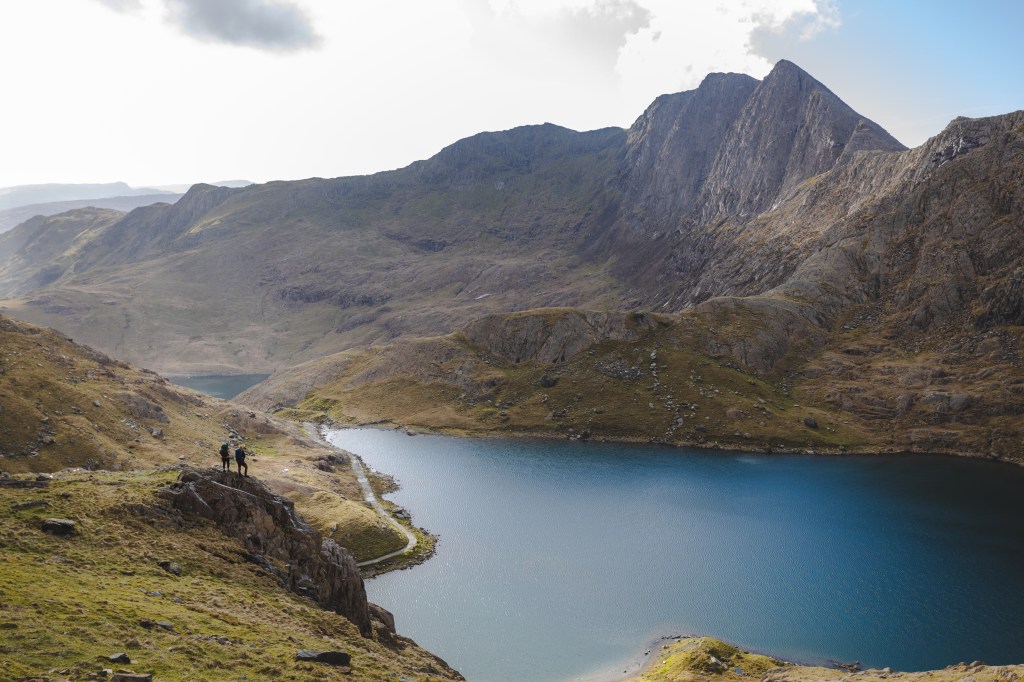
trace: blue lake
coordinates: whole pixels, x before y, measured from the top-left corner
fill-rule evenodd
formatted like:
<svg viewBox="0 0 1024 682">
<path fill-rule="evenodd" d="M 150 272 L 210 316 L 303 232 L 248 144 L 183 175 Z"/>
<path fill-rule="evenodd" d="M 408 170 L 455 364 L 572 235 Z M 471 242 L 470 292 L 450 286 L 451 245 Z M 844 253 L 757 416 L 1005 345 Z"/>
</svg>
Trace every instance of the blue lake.
<svg viewBox="0 0 1024 682">
<path fill-rule="evenodd" d="M 333 443 L 362 457 L 373 468 L 396 476 L 403 488 L 389 497 L 411 511 L 417 524 L 440 536 L 437 555 L 421 566 L 368 580 L 369 598 L 395 613 L 398 630 L 443 658 L 474 682 L 519 682 L 567 680 L 619 667 L 662 634 L 708 634 L 749 649 L 801 662 L 860 661 L 864 666 L 922 670 L 978 659 L 994 664 L 1024 662 L 1024 468 L 982 461 L 940 457 L 827 457 L 735 454 L 652 447 L 518 440 L 464 439 L 363 429 L 330 432 Z"/>
<path fill-rule="evenodd" d="M 186 376 L 172 376 L 168 378 L 172 383 L 192 389 L 221 399 L 230 400 L 249 388 L 263 381 L 271 375 L 267 374 L 243 374 L 241 375 L 208 375 Z"/>
</svg>

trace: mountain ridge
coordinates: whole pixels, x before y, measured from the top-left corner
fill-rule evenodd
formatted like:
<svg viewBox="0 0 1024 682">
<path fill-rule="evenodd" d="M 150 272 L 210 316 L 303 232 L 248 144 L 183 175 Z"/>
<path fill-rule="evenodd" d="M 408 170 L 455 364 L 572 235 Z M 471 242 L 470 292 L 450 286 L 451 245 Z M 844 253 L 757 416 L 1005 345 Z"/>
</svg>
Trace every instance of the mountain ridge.
<svg viewBox="0 0 1024 682">
<path fill-rule="evenodd" d="M 631 130 L 609 129 L 579 133 L 549 124 L 471 136 L 408 168 L 363 177 L 271 183 L 238 189 L 195 187 L 175 205 L 134 211 L 71 254 L 52 256 L 65 264 L 57 280 L 3 304 L 12 315 L 65 328 L 98 347 L 171 372 L 266 371 L 363 343 L 450 332 L 481 315 L 547 306 L 625 309 L 646 306 L 673 313 L 711 296 L 735 292 L 739 282 L 722 280 L 695 290 L 669 289 L 681 270 L 698 274 L 726 235 L 719 224 L 697 224 L 699 197 L 711 191 L 700 177 L 670 172 L 666 164 L 678 158 L 701 159 L 711 178 L 728 175 L 729 164 L 720 149 L 759 89 L 769 101 L 789 77 L 824 102 L 835 98 L 809 76 L 792 76 L 798 67 L 782 64 L 760 83 L 744 75 L 711 75 L 697 90 L 661 98 L 649 113 L 678 104 L 661 123 L 641 117 Z M 744 189 L 735 201 L 766 202 L 801 174 L 835 162 L 831 155 L 810 163 L 786 161 L 757 196 Z M 842 121 L 862 119 L 838 104 L 812 109 L 827 118 L 842 112 Z M 785 144 L 819 150 L 804 131 Z M 192 318 L 179 313 L 186 301 L 196 309 Z M 728 126 L 711 113 L 729 110 Z M 121 317 L 103 306 L 114 305 L 128 313 Z M 700 133 L 709 124 L 714 135 Z"/>
</svg>

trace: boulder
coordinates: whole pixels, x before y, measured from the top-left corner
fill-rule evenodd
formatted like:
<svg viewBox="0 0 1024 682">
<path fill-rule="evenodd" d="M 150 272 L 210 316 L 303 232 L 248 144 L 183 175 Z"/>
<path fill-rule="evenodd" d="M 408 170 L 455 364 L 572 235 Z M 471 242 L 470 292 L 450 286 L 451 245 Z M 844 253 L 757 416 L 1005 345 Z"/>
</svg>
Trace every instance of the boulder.
<svg viewBox="0 0 1024 682">
<path fill-rule="evenodd" d="M 819 427 L 818 423 L 815 418 L 811 417 L 805 417 L 803 420 L 803 424 L 807 427 L 812 429 L 816 429 Z"/>
<path fill-rule="evenodd" d="M 42 525 L 42 530 L 53 535 L 64 536 L 69 536 L 75 534 L 76 530 L 76 525 L 74 521 L 66 519 L 54 518 L 49 518 L 44 521 Z"/>
<path fill-rule="evenodd" d="M 307 649 L 300 649 L 296 654 L 296 660 L 300 661 L 321 663 L 338 666 L 348 666 L 351 660 L 351 656 L 347 653 L 343 651 L 325 651 L 321 652 Z"/>
<path fill-rule="evenodd" d="M 181 576 L 181 567 L 177 563 L 166 560 L 158 561 L 158 566 L 164 570 L 176 576 Z"/>
<path fill-rule="evenodd" d="M 37 499 L 19 503 L 13 504 L 11 508 L 13 511 L 17 511 L 27 509 L 39 507 L 45 507 L 49 506 L 49 502 L 44 499 Z"/>
<path fill-rule="evenodd" d="M 393 632 L 395 631 L 395 621 L 394 616 L 391 612 L 376 604 L 370 603 L 369 606 L 370 613 L 372 618 L 383 623 Z"/>
</svg>

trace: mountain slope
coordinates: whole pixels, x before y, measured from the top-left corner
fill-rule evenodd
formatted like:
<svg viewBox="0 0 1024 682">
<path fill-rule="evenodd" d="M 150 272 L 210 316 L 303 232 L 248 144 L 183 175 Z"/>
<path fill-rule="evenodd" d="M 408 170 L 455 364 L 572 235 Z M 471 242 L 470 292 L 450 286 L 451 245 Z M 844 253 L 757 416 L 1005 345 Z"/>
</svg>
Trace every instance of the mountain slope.
<svg viewBox="0 0 1024 682">
<path fill-rule="evenodd" d="M 746 295 L 712 297 L 627 338 L 583 311 L 534 311 L 483 319 L 455 335 L 348 352 L 279 373 L 241 398 L 267 408 L 291 406 L 351 423 L 385 418 L 412 426 L 657 440 L 745 448 L 945 452 L 1019 458 L 1017 442 L 1024 434 L 1024 323 L 1020 274 L 1024 261 L 1024 111 L 987 119 L 959 119 L 919 149 L 899 153 L 865 152 L 797 187 L 781 204 L 744 227 L 732 233 L 732 247 L 704 265 L 705 276 L 747 283 Z"/>
<path fill-rule="evenodd" d="M 172 372 L 268 371 L 366 343 L 451 332 L 484 315 L 539 307 L 576 306 L 594 309 L 654 308 L 669 313 L 716 295 L 760 292 L 782 281 L 784 272 L 752 285 L 749 273 L 719 270 L 707 278 L 708 264 L 728 261 L 740 251 L 738 241 L 759 238 L 747 225 L 746 212 L 771 206 L 809 177 L 845 163 L 853 148 L 900 149 L 897 143 L 792 64 L 780 63 L 763 82 L 735 74 L 711 75 L 694 91 L 660 98 L 629 131 L 610 129 L 579 133 L 548 124 L 470 137 L 404 169 L 360 178 L 319 179 L 227 189 L 198 185 L 173 206 L 137 209 L 72 252 L 57 257 L 62 275 L 41 289 L 31 275 L 0 293 L 20 296 L 2 303 L 11 314 L 68 330 L 94 346 Z M 806 255 L 801 244 L 792 244 L 787 255 L 795 262 Z M 706 215 L 728 217 L 705 224 Z"/>
</svg>

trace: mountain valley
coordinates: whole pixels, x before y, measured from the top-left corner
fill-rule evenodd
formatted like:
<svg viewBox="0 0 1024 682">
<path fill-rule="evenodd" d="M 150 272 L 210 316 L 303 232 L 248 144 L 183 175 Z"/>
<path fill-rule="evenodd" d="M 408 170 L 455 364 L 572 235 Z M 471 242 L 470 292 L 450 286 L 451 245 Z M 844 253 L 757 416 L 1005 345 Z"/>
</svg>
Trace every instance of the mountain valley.
<svg viewBox="0 0 1024 682">
<path fill-rule="evenodd" d="M 90 206 L 29 218 L 0 236 L 0 572 L 0 678 L 96 679 L 117 651 L 159 679 L 463 679 L 449 664 L 402 636 L 402 618 L 368 602 L 361 576 L 411 565 L 430 556 L 435 540 L 384 500 L 385 515 L 367 502 L 352 456 L 318 439 L 311 425 L 381 425 L 416 432 L 650 443 L 752 452 L 948 454 L 1024 463 L 1024 110 L 987 118 L 957 118 L 925 143 L 910 150 L 793 63 L 781 60 L 762 81 L 734 72 L 709 74 L 695 90 L 660 96 L 629 127 L 578 132 L 549 123 L 473 135 L 404 168 L 367 176 L 273 182 L 239 187 L 195 185 L 177 201 L 119 210 Z M 756 675 L 767 682 L 808 679 L 919 679 L 879 670 L 865 673 L 793 666 L 703 637 L 673 640 L 636 680 L 721 680 Z M 227 402 L 175 386 L 161 375 L 272 373 L 269 379 Z M 1021 669 L 977 664 L 951 667 L 932 679 L 1017 680 Z M 213 470 L 220 442 L 249 449 L 253 480 Z M 297 659 L 304 650 L 342 649 L 350 656 L 342 667 Z M 75 522 L 67 538 L 44 529 L 53 516 Z M 420 540 L 412 552 L 374 565 L 406 546 L 406 531 Z M 378 498 L 390 482 L 370 473 Z"/>
</svg>

